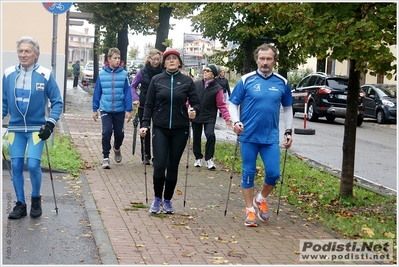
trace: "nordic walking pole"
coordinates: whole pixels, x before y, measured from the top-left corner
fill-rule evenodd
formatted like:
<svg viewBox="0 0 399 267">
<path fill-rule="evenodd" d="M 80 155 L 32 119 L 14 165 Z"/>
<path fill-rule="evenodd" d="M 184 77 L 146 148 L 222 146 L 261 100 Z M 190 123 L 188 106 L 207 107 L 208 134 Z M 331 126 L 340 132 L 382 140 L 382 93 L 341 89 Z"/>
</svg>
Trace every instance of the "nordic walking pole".
<svg viewBox="0 0 399 267">
<path fill-rule="evenodd" d="M 285 152 L 283 167 L 282 176 L 280 187 L 279 197 L 278 200 L 277 215 L 279 214 L 279 209 L 281 197 L 282 192 L 283 182 L 284 177 L 285 169 L 287 154 L 287 149 L 286 147 Z"/>
<path fill-rule="evenodd" d="M 229 185 L 227 198 L 226 203 L 226 207 L 225 209 L 224 216 L 226 216 L 228 206 L 230 191 L 233 178 L 234 170 L 234 168 L 238 146 L 239 145 L 238 136 L 236 142 L 235 146 L 234 157 L 232 162 L 232 166 L 231 170 L 230 179 Z"/>
<path fill-rule="evenodd" d="M 137 130 L 139 121 L 138 108 L 139 105 L 137 105 L 135 109 L 135 116 L 133 120 L 134 131 L 133 134 L 132 152 L 132 160 L 134 160 L 135 148 L 136 148 Z"/>
<path fill-rule="evenodd" d="M 187 184 L 188 176 L 189 160 L 190 146 L 190 142 L 191 130 L 190 132 L 191 125 L 191 121 L 190 119 L 188 133 L 187 151 L 187 156 L 186 173 L 185 181 L 184 198 L 183 207 L 185 207 L 186 201 L 186 196 Z"/>
<path fill-rule="evenodd" d="M 147 179 L 146 160 L 147 157 L 146 152 L 145 141 L 145 137 L 141 137 L 139 138 L 143 138 L 143 142 L 142 142 L 144 154 L 144 167 L 145 183 L 145 191 L 146 203 L 148 204 L 147 187 Z"/>
<path fill-rule="evenodd" d="M 53 179 L 51 166 L 50 161 L 50 157 L 49 155 L 47 142 L 45 139 L 44 143 L 45 142 L 46 151 L 48 163 L 49 170 L 51 182 L 53 194 L 54 198 L 56 214 L 58 214 L 58 208 L 57 206 L 55 193 Z"/>
</svg>

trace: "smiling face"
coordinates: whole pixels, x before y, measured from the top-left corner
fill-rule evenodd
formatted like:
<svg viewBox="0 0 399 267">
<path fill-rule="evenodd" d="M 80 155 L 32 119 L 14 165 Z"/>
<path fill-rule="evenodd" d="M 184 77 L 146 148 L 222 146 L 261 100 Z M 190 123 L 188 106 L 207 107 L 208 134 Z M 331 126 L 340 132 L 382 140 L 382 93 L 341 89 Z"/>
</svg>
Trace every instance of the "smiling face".
<svg viewBox="0 0 399 267">
<path fill-rule="evenodd" d="M 160 65 L 161 61 L 161 56 L 158 54 L 157 54 L 153 55 L 153 56 L 149 58 L 150 64 L 153 68 L 157 68 Z"/>
<path fill-rule="evenodd" d="M 22 67 L 24 68 L 28 68 L 34 65 L 37 60 L 39 56 L 39 55 L 35 53 L 34 46 L 33 44 L 29 43 L 21 43 L 18 48 L 18 55 L 19 61 Z"/>
</svg>

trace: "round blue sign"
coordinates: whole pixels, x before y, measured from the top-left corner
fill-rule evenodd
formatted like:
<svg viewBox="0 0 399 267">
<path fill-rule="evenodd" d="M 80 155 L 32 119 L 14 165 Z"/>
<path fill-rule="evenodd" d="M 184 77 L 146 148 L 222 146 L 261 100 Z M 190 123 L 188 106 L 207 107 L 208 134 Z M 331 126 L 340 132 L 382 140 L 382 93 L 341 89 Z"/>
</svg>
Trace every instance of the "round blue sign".
<svg viewBox="0 0 399 267">
<path fill-rule="evenodd" d="M 50 12 L 56 14 L 61 14 L 66 12 L 69 10 L 73 3 L 71 2 L 43 2 L 43 6 Z"/>
</svg>

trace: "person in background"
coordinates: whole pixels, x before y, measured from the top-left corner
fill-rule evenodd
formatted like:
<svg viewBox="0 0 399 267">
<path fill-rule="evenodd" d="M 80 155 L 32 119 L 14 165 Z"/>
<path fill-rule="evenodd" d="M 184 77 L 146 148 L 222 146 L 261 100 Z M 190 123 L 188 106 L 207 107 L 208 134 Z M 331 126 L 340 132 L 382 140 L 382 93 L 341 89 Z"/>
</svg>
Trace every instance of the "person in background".
<svg viewBox="0 0 399 267">
<path fill-rule="evenodd" d="M 140 103 L 138 112 L 139 116 L 140 124 L 140 129 L 142 126 L 142 120 L 148 87 L 153 76 L 162 72 L 161 61 L 162 63 L 162 52 L 157 49 L 151 49 L 148 54 L 146 58 L 144 63 L 144 67 L 138 71 L 131 85 L 132 94 L 134 97 L 140 84 L 140 88 L 139 103 Z M 146 137 L 141 137 L 141 152 L 143 164 L 150 165 L 151 153 L 151 134 L 149 128 Z M 145 142 L 145 152 L 143 149 L 143 142 Z"/>
<path fill-rule="evenodd" d="M 63 102 L 61 97 L 60 90 L 52 73 L 50 70 L 39 65 L 38 61 L 40 54 L 40 50 L 39 43 L 33 38 L 29 36 L 23 36 L 17 42 L 17 53 L 19 60 L 19 65 L 6 68 L 2 80 L 2 91 L 3 95 L 2 106 L 2 115 L 3 119 L 9 114 L 8 131 L 9 150 L 11 161 L 12 180 L 17 200 L 16 205 L 9 214 L 8 219 L 18 219 L 27 215 L 24 186 L 24 159 L 26 154 L 26 166 L 28 170 L 32 187 L 30 217 L 35 218 L 42 216 L 41 199 L 41 186 L 42 182 L 41 159 L 45 142 L 50 136 L 63 110 Z M 47 119 L 46 118 L 47 100 L 50 101 L 51 109 Z"/>
<path fill-rule="evenodd" d="M 230 97 L 231 93 L 231 92 L 228 79 L 226 78 L 225 77 L 225 71 L 220 69 L 219 76 L 215 78 L 216 82 L 220 84 L 223 89 L 223 94 L 224 98 L 223 99 L 225 103 L 227 100 L 227 96 Z"/>
<path fill-rule="evenodd" d="M 73 88 L 76 89 L 78 85 L 78 81 L 80 74 L 80 62 L 78 59 L 75 64 L 74 62 L 73 66 L 72 64 L 73 70 L 74 79 L 73 82 Z"/>
<path fill-rule="evenodd" d="M 279 74 L 273 73 L 273 68 L 278 59 L 278 53 L 276 48 L 269 44 L 263 44 L 254 51 L 254 58 L 258 66 L 257 70 L 244 75 L 238 82 L 233 90 L 229 99 L 230 102 L 229 107 L 230 114 L 234 122 L 234 132 L 238 135 L 238 139 L 242 158 L 242 176 L 241 185 L 246 207 L 246 218 L 243 225 L 252 227 L 257 226 L 255 211 L 256 206 L 258 218 L 262 221 L 268 221 L 270 216 L 269 209 L 266 198 L 272 191 L 276 185 L 280 175 L 280 161 L 279 132 L 280 108 L 282 106 L 285 127 L 283 147 L 286 149 L 290 148 L 292 143 L 292 122 L 293 118 L 291 89 L 287 80 Z M 256 172 L 256 160 L 259 152 L 264 164 L 266 174 L 264 180 L 260 193 L 254 196 L 254 180 Z"/>
<path fill-rule="evenodd" d="M 178 176 L 178 167 L 190 133 L 189 128 L 190 119 L 194 119 L 200 108 L 200 103 L 195 88 L 193 80 L 188 76 L 181 73 L 180 70 L 183 64 L 178 51 L 174 49 L 164 51 L 162 65 L 165 69 L 165 71 L 153 77 L 148 88 L 142 121 L 143 121 L 139 134 L 143 137 L 147 134 L 152 120 L 153 137 L 152 135 L 154 161 L 153 184 L 155 197 L 150 208 L 150 212 L 155 214 L 160 213 L 162 208 L 164 213 L 175 213 L 171 202 L 177 182 Z M 186 106 L 187 101 L 190 103 L 191 107 Z"/>
<path fill-rule="evenodd" d="M 229 112 L 223 99 L 223 89 L 220 84 L 217 83 L 215 78 L 218 73 L 218 66 L 211 64 L 206 68 L 204 70 L 204 79 L 195 82 L 196 91 L 201 103 L 201 110 L 200 115 L 195 118 L 192 122 L 193 138 L 193 151 L 195 158 L 194 167 L 201 167 L 203 155 L 201 151 L 201 140 L 203 128 L 206 137 L 205 156 L 206 167 L 210 170 L 217 169 L 213 161 L 213 157 L 215 149 L 216 140 L 215 131 L 215 127 L 217 112 L 219 109 L 225 120 L 227 128 L 232 128 L 232 121 L 230 118 Z"/>
<path fill-rule="evenodd" d="M 126 117 L 128 123 L 132 118 L 132 96 L 127 73 L 123 67 L 123 63 L 120 58 L 120 52 L 118 48 L 110 48 L 108 52 L 108 61 L 100 72 L 95 85 L 92 104 L 94 122 L 97 121 L 99 112 L 100 113 L 102 124 L 102 151 L 103 157 L 102 168 L 106 169 L 110 169 L 110 163 L 109 156 L 111 148 L 111 138 L 113 132 L 114 134 L 114 139 L 113 150 L 115 154 L 114 158 L 117 163 L 122 162 L 121 146 L 124 139 L 124 121 Z"/>
</svg>

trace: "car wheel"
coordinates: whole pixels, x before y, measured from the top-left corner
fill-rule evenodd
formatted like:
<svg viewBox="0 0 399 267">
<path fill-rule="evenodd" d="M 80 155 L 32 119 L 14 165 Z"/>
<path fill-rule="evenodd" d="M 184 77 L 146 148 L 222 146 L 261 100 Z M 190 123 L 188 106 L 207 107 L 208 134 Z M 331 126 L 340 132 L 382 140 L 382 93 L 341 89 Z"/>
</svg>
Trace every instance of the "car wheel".
<svg viewBox="0 0 399 267">
<path fill-rule="evenodd" d="M 380 125 L 381 124 L 385 123 L 386 119 L 385 118 L 384 112 L 382 110 L 378 110 L 377 115 L 377 121 Z"/>
<path fill-rule="evenodd" d="M 335 119 L 335 117 L 333 116 L 327 116 L 326 119 L 328 122 L 333 122 Z"/>
<path fill-rule="evenodd" d="M 363 122 L 364 116 L 362 115 L 358 115 L 357 120 L 357 126 L 361 126 Z"/>
<path fill-rule="evenodd" d="M 314 122 L 318 120 L 318 116 L 315 112 L 315 106 L 314 102 L 311 102 L 308 108 L 307 114 L 307 118 L 309 121 L 313 121 Z"/>
</svg>

